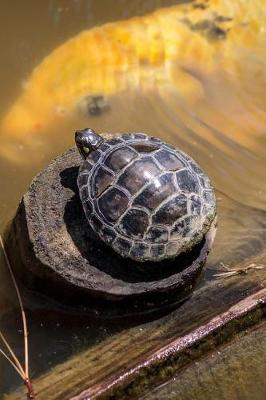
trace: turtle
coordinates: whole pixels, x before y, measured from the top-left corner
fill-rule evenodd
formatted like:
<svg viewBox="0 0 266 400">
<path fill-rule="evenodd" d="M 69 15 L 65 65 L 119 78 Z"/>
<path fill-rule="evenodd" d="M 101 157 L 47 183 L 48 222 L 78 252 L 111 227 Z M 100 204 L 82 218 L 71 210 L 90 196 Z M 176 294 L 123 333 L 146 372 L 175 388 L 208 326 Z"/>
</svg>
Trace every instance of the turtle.
<svg viewBox="0 0 266 400">
<path fill-rule="evenodd" d="M 129 258 L 139 262 L 152 261 L 159 261 L 176 257 L 182 253 L 191 251 L 195 245 L 201 242 L 210 228 L 216 216 L 216 200 L 214 190 L 209 178 L 195 161 L 184 152 L 156 137 L 150 136 L 145 133 L 125 133 L 106 139 L 89 128 L 75 131 L 75 143 L 84 161 L 80 165 L 77 181 L 80 197 L 87 220 L 92 228 L 105 243 L 113 248 L 120 256 Z"/>
</svg>

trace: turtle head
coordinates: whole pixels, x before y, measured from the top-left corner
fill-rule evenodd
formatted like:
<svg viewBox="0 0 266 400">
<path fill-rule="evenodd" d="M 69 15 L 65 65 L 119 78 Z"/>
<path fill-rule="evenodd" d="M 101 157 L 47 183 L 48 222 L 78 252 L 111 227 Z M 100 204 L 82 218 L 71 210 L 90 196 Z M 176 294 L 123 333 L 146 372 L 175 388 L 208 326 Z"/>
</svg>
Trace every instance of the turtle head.
<svg viewBox="0 0 266 400">
<path fill-rule="evenodd" d="M 85 160 L 86 158 L 90 152 L 96 150 L 100 145 L 103 142 L 103 138 L 99 135 L 89 128 L 84 128 L 86 129 L 80 130 L 75 132 L 75 139 L 76 145 L 80 153 Z"/>
</svg>

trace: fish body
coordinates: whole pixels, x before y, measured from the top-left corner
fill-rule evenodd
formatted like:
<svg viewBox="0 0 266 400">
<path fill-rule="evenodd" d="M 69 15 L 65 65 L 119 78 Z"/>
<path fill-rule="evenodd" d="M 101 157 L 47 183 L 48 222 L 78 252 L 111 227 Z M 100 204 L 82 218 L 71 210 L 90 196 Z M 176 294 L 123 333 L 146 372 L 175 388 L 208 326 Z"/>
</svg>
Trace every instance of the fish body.
<svg viewBox="0 0 266 400">
<path fill-rule="evenodd" d="M 57 130 L 60 136 L 60 125 L 72 121 L 81 113 L 108 110 L 108 106 L 95 106 L 95 98 L 104 100 L 128 91 L 148 93 L 159 90 L 163 100 L 167 101 L 167 92 L 181 100 L 185 110 L 179 110 L 178 118 L 182 119 L 187 109 L 198 118 L 187 118 L 186 123 L 200 135 L 218 144 L 219 140 L 210 131 L 209 126 L 220 126 L 222 131 L 232 139 L 250 147 L 253 142 L 251 131 L 260 132 L 265 125 L 265 116 L 260 93 L 253 94 L 254 104 L 243 113 L 243 101 L 246 102 L 245 90 L 232 100 L 239 87 L 239 79 L 243 83 L 242 88 L 250 90 L 248 83 L 255 75 L 265 83 L 265 64 L 262 60 L 261 52 L 265 47 L 265 35 L 266 9 L 264 0 L 208 0 L 197 0 L 190 3 L 157 10 L 149 15 L 111 23 L 85 31 L 70 39 L 54 50 L 33 70 L 26 83 L 21 94 L 4 118 L 0 127 L 1 146 L 0 154 L 13 162 L 23 162 L 24 152 L 19 155 L 18 150 L 19 146 L 30 150 L 42 138 Z M 223 87 L 229 86 L 225 96 L 219 97 L 219 89 L 222 81 Z M 251 64 L 251 55 L 259 61 Z M 224 118 L 224 114 L 230 114 L 230 118 Z"/>
</svg>

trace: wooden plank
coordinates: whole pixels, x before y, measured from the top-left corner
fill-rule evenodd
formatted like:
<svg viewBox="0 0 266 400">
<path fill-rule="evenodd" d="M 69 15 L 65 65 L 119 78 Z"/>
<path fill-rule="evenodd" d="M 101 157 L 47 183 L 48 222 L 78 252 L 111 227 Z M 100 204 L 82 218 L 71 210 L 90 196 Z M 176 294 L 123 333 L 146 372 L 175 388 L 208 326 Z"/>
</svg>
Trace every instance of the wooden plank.
<svg viewBox="0 0 266 400">
<path fill-rule="evenodd" d="M 210 347 L 218 345 L 224 340 L 223 336 L 231 336 L 230 331 L 232 328 L 232 323 L 241 325 L 243 322 L 243 327 L 248 327 L 247 321 L 240 321 L 241 317 L 245 316 L 253 312 L 254 323 L 260 317 L 260 313 L 257 309 L 261 302 L 266 302 L 266 290 L 264 289 L 257 293 L 243 300 L 220 315 L 215 317 L 205 324 L 193 330 L 187 334 L 172 341 L 165 346 L 143 360 L 139 364 L 127 369 L 122 373 L 112 375 L 98 384 L 94 385 L 79 395 L 72 398 L 74 400 L 81 400 L 97 398 L 103 396 L 105 397 L 107 393 L 114 392 L 117 387 L 121 386 L 121 380 L 126 387 L 119 388 L 122 397 L 129 397 L 124 394 L 130 394 L 130 398 L 140 395 L 139 388 L 144 388 L 148 386 L 145 381 L 149 380 L 149 385 L 153 382 L 159 381 L 175 371 L 183 364 L 190 362 L 199 356 L 199 349 L 204 341 L 204 351 L 207 351 L 206 346 Z M 188 350 L 196 350 L 196 357 Z M 152 369 L 152 377 L 147 378 Z M 206 338 L 212 343 L 206 343 Z"/>
<path fill-rule="evenodd" d="M 163 317 L 143 324 L 126 329 L 91 347 L 52 369 L 47 373 L 35 380 L 35 386 L 38 393 L 38 399 L 47 399 L 56 400 L 63 399 L 108 398 L 112 394 L 117 398 L 137 398 L 156 382 L 156 386 L 160 382 L 171 376 L 182 366 L 201 355 L 211 348 L 228 340 L 237 332 L 259 322 L 262 317 L 262 307 L 265 300 L 265 291 L 261 289 L 262 281 L 266 276 L 265 271 L 261 270 L 219 281 L 215 280 L 199 288 L 190 300 L 181 305 L 178 309 Z M 11 400 L 21 398 L 21 392 L 6 397 Z M 265 262 L 265 253 L 256 258 L 257 263 Z"/>
<path fill-rule="evenodd" d="M 224 399 L 237 400 L 260 400 L 266 398 L 266 386 L 265 382 L 266 370 L 265 356 L 266 352 L 266 326 L 264 322 L 255 329 L 251 330 L 251 332 L 239 335 L 229 344 L 215 350 L 198 362 L 186 368 L 178 374 L 170 381 L 152 391 L 142 400 L 188 400 L 192 399 L 203 400 L 220 400 Z"/>
</svg>

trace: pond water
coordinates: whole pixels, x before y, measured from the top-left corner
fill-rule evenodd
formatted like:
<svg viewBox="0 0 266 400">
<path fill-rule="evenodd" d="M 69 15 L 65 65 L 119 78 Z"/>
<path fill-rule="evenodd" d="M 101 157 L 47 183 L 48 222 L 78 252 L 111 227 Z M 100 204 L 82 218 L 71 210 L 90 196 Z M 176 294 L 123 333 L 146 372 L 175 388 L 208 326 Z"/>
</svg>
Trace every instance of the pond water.
<svg viewBox="0 0 266 400">
<path fill-rule="evenodd" d="M 243 259 L 257 254 L 265 248 L 266 211 L 266 108 L 266 15 L 256 9 L 264 0 L 254 2 L 242 15 L 228 4 L 228 14 L 211 13 L 203 7 L 194 7 L 191 15 L 180 8 L 190 1 L 136 0 L 132 1 L 120 0 L 113 2 L 106 0 L 50 0 L 46 2 L 29 0 L 25 2 L 0 2 L 0 13 L 2 20 L 0 30 L 1 55 L 0 136 L 0 229 L 2 233 L 13 216 L 19 201 L 34 175 L 54 157 L 74 144 L 74 129 L 89 126 L 100 132 L 144 131 L 163 138 L 190 154 L 212 178 L 217 194 L 220 224 L 216 242 L 207 266 L 205 280 L 213 279 L 209 268 L 216 268 L 221 260 L 233 265 Z M 73 315 L 71 325 L 68 313 L 55 311 L 51 301 L 30 295 L 27 303 L 31 338 L 31 367 L 34 377 L 80 350 L 122 328 L 110 322 L 94 321 Z M 82 31 L 105 23 L 147 14 L 162 7 L 166 8 L 143 22 L 133 21 L 134 40 L 125 39 L 125 34 L 116 29 L 100 32 L 88 39 L 91 43 L 83 50 L 81 37 L 79 50 L 75 47 L 75 56 L 82 60 L 77 68 L 64 52 L 53 57 L 49 55 L 54 49 Z M 22 338 L 15 295 L 2 261 L 0 292 L 1 326 L 18 354 L 22 354 Z M 0 358 L 0 395 L 15 388 L 20 383 L 14 372 Z M 123 59 L 117 46 L 112 41 L 112 34 L 126 46 L 135 46 L 134 58 Z M 13 111 L 15 102 L 28 105 L 30 117 Z M 45 68 L 36 70 L 36 77 L 32 79 L 31 72 L 47 56 L 52 58 Z M 24 90 L 32 90 L 34 98 L 32 103 L 20 96 Z M 80 84 L 84 71 L 88 82 L 85 86 Z M 26 118 L 30 118 L 35 123 L 29 128 Z M 194 15 L 196 9 L 201 10 L 203 15 Z M 172 29 L 173 21 L 178 21 L 177 27 Z M 160 35 L 159 45 L 153 40 Z M 253 12 L 252 22 L 247 18 Z"/>
</svg>

